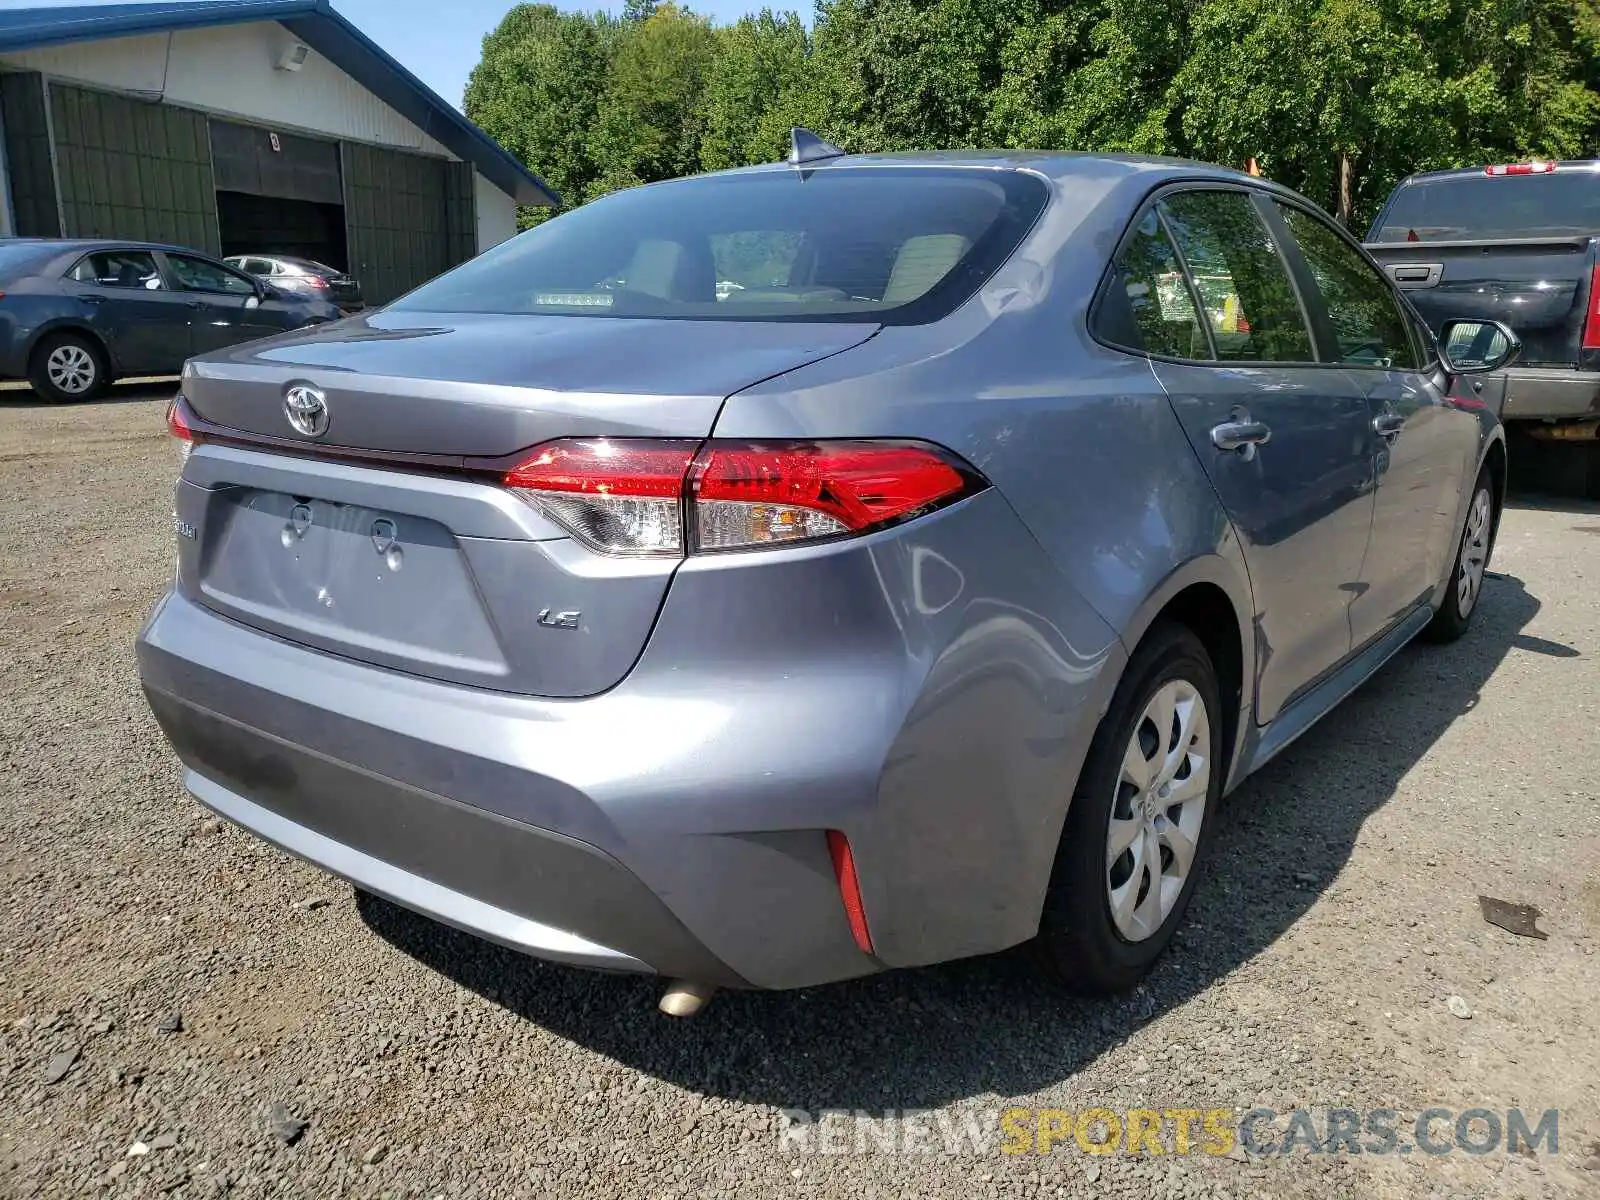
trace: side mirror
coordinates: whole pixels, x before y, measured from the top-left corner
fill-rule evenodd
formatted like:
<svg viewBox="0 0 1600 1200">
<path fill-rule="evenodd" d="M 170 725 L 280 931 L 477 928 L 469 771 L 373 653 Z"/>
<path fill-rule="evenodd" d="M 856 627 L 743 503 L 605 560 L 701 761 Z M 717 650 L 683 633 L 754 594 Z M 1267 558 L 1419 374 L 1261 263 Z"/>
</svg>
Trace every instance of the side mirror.
<svg viewBox="0 0 1600 1200">
<path fill-rule="evenodd" d="M 1522 342 L 1508 326 L 1499 321 L 1467 320 L 1450 320 L 1443 325 L 1438 348 L 1442 364 L 1448 372 L 1458 375 L 1486 374 L 1510 365 L 1522 351 Z"/>
</svg>

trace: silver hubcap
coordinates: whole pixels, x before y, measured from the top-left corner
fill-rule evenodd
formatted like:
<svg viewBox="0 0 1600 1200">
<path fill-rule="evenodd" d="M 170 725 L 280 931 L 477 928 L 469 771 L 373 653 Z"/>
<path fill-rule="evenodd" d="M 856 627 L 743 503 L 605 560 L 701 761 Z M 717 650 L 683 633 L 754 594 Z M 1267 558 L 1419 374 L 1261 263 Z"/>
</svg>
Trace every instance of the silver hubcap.
<svg viewBox="0 0 1600 1200">
<path fill-rule="evenodd" d="M 1491 525 L 1492 505 L 1488 490 L 1480 489 L 1474 497 L 1468 516 L 1458 565 L 1457 590 L 1458 613 L 1463 617 L 1468 616 L 1473 610 L 1480 594 L 1488 556 Z"/>
<path fill-rule="evenodd" d="M 62 345 L 50 352 L 47 361 L 47 374 L 52 384 L 65 393 L 82 394 L 92 386 L 96 372 L 95 362 L 87 351 L 77 345 Z"/>
<path fill-rule="evenodd" d="M 1208 710 L 1197 689 L 1184 679 L 1167 681 L 1149 700 L 1125 751 L 1108 829 L 1106 883 L 1112 916 L 1119 935 L 1129 941 L 1141 941 L 1155 935 L 1175 907 L 1191 870 L 1208 797 L 1211 768 L 1211 747 Z"/>
</svg>

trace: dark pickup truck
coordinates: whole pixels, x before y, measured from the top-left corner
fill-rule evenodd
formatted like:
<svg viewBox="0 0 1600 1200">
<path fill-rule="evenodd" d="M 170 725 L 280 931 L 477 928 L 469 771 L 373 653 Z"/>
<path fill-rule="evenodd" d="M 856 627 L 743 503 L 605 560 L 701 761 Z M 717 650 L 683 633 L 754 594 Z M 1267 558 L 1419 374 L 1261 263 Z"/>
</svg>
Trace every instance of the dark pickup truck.
<svg viewBox="0 0 1600 1200">
<path fill-rule="evenodd" d="M 1600 417 L 1600 161 L 1522 163 L 1417 174 L 1399 183 L 1376 219 L 1365 246 L 1438 334 L 1442 322 L 1451 318 L 1503 320 L 1524 342 L 1518 365 L 1485 380 L 1484 399 L 1503 387 L 1502 419 L 1559 424 L 1539 431 L 1545 436 L 1594 437 Z"/>
</svg>

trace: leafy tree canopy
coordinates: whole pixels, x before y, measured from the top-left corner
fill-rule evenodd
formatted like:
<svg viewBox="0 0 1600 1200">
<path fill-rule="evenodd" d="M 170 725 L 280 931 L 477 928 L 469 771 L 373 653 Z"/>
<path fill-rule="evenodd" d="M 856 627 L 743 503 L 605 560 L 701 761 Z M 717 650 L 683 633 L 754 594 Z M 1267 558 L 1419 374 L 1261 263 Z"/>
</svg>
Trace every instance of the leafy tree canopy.
<svg viewBox="0 0 1600 1200">
<path fill-rule="evenodd" d="M 782 157 L 791 125 L 805 125 L 850 150 L 938 149 L 989 146 L 1175 154 L 1242 167 L 1251 160 L 1360 228 L 1399 179 L 1416 170 L 1531 157 L 1582 157 L 1600 153 L 1600 0 L 819 0 L 810 30 L 795 13 L 767 10 L 721 27 L 671 0 L 627 0 L 623 16 L 563 13 L 547 4 L 518 4 L 488 37 L 466 93 L 466 113 L 560 190 L 569 205 L 624 186 Z"/>
</svg>

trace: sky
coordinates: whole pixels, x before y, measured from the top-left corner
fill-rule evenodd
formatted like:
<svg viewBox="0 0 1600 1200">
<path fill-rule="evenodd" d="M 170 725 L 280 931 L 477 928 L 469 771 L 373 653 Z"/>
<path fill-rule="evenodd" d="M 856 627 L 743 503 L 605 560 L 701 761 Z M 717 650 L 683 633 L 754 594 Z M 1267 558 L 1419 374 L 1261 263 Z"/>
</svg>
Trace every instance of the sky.
<svg viewBox="0 0 1600 1200">
<path fill-rule="evenodd" d="M 482 38 L 495 27 L 516 0 L 333 0 L 334 7 L 449 102 L 460 108 L 468 76 L 480 57 Z M 809 0 L 786 3 L 780 0 L 690 0 L 686 6 L 723 24 L 765 6 L 781 10 L 791 8 L 808 15 L 811 7 Z M 602 9 L 620 12 L 623 0 L 552 0 L 558 8 L 587 11 Z M 82 3 L 86 0 L 0 0 L 0 9 Z"/>
</svg>

